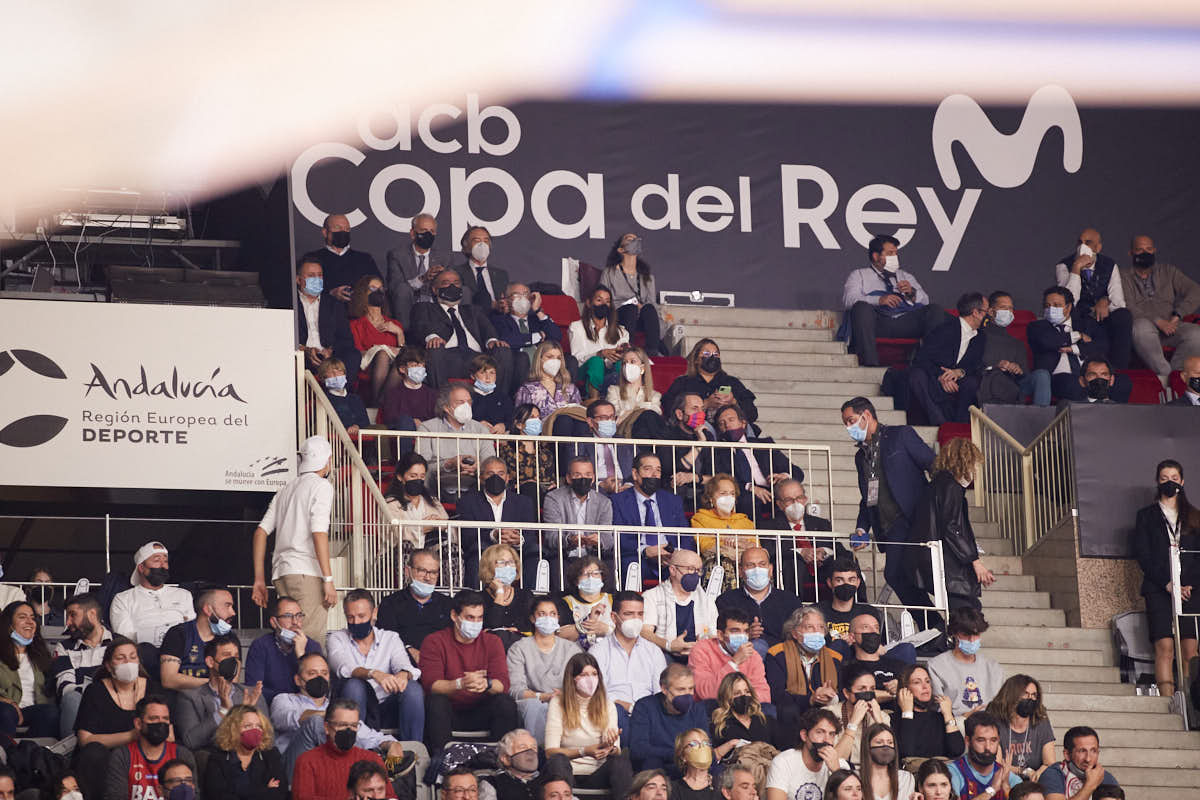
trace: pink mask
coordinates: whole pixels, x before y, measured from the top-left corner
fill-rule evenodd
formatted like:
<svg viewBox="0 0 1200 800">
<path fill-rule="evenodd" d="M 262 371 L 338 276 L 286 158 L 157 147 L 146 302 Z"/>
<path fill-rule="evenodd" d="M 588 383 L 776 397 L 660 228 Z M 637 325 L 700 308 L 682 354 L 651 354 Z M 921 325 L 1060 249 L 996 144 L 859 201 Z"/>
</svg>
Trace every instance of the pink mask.
<svg viewBox="0 0 1200 800">
<path fill-rule="evenodd" d="M 599 681 L 599 677 L 595 675 L 590 675 L 586 676 L 579 676 L 575 678 L 575 685 L 578 692 L 581 696 L 590 697 L 594 694 L 598 687 Z"/>
</svg>

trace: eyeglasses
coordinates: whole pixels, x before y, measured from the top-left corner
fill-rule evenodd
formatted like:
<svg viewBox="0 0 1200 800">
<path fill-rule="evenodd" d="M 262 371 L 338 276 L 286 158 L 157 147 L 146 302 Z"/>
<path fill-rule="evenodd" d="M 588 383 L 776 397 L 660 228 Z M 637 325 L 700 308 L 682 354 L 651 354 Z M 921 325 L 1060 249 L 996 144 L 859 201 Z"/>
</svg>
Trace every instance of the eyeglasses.
<svg viewBox="0 0 1200 800">
<path fill-rule="evenodd" d="M 691 567 L 686 567 L 673 564 L 669 566 L 684 575 L 695 574 L 701 574 L 701 568 Z"/>
<path fill-rule="evenodd" d="M 515 566 L 515 562 L 511 559 L 502 559 L 495 562 L 495 567 L 511 566 Z"/>
<path fill-rule="evenodd" d="M 295 613 L 281 614 L 276 616 L 276 619 L 282 622 L 291 622 L 293 621 L 302 623 L 306 618 L 306 614 L 303 612 L 297 612 Z"/>
<path fill-rule="evenodd" d="M 194 787 L 196 783 L 194 778 L 190 776 L 185 777 L 170 778 L 162 781 L 164 788 L 171 789 L 182 784 L 186 784 Z"/>
<path fill-rule="evenodd" d="M 457 787 L 455 788 L 449 788 L 445 790 L 446 794 L 453 797 L 474 797 L 478 795 L 478 787 Z"/>
<path fill-rule="evenodd" d="M 410 567 L 411 574 L 415 576 L 434 577 L 436 578 L 439 573 L 439 569 L 437 568 L 428 569 L 416 567 Z"/>
<path fill-rule="evenodd" d="M 603 576 L 601 572 L 597 570 L 584 571 L 586 572 L 581 573 L 580 578 L 602 578 Z"/>
</svg>

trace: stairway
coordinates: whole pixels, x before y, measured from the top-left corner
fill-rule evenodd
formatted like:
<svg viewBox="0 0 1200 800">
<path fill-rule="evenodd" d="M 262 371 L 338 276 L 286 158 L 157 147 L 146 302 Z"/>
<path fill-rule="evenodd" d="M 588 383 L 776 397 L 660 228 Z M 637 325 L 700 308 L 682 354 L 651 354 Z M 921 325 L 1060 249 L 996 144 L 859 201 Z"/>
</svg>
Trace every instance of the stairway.
<svg viewBox="0 0 1200 800">
<path fill-rule="evenodd" d="M 1107 630 L 1068 628 L 1063 610 L 1051 608 L 1050 593 L 1032 575 L 1023 575 L 1022 562 L 994 524 L 985 522 L 982 508 L 971 508 L 973 524 L 985 565 L 997 575 L 996 583 L 983 593 L 984 610 L 991 626 L 984 638 L 984 653 L 1002 663 L 1006 674 L 1027 673 L 1040 681 L 1058 741 L 1057 754 L 1061 760 L 1061 737 L 1074 724 L 1094 727 L 1101 737 L 1101 761 L 1122 784 L 1130 800 L 1181 800 L 1195 798 L 1200 784 L 1200 733 L 1185 732 L 1181 718 L 1167 711 L 1168 699 L 1135 695 L 1132 685 L 1121 683 L 1112 636 Z M 831 312 L 669 307 L 671 322 L 685 324 L 685 351 L 703 336 L 714 339 L 720 346 L 724 368 L 756 393 L 763 433 L 776 439 L 831 446 L 833 458 L 832 509 L 822 491 L 827 482 L 823 461 L 808 471 L 813 489 L 809 499 L 821 502 L 836 531 L 853 531 L 859 496 L 853 460 L 854 447 L 841 423 L 839 409 L 844 401 L 858 394 L 872 400 L 884 424 L 904 424 L 904 413 L 893 409 L 892 400 L 879 394 L 883 368 L 862 368 L 833 335 L 837 316 Z M 874 569 L 864 564 L 868 582 L 882 582 L 882 558 Z M 917 432 L 933 447 L 937 429 L 918 427 Z"/>
</svg>

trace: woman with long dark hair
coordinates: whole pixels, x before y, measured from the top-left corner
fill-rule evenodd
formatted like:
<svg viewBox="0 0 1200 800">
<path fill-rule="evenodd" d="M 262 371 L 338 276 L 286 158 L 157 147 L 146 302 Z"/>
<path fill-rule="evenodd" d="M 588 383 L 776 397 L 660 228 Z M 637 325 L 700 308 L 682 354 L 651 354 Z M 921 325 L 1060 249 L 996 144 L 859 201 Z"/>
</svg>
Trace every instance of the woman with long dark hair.
<svg viewBox="0 0 1200 800">
<path fill-rule="evenodd" d="M 667 414 L 674 407 L 676 398 L 683 393 L 697 394 L 703 399 L 705 414 L 714 420 L 721 408 L 736 404 L 742 411 L 747 421 L 753 424 L 758 418 L 758 410 L 755 404 L 756 396 L 737 378 L 724 371 L 719 347 L 713 339 L 705 338 L 698 341 L 692 348 L 687 357 L 687 369 L 685 374 L 675 379 L 662 398 L 661 406 Z"/>
<path fill-rule="evenodd" d="M 957 795 L 953 789 L 952 776 L 946 762 L 934 758 L 930 758 L 922 763 L 915 774 L 916 790 L 924 800 L 957 800 Z"/>
<path fill-rule="evenodd" d="M 965 740 L 953 713 L 951 698 L 934 695 L 930 674 L 924 665 L 914 664 L 904 669 L 898 679 L 897 705 L 901 712 L 894 724 L 901 758 L 955 758 L 965 751 Z"/>
<path fill-rule="evenodd" d="M 1044 704 L 1041 685 L 1035 678 L 1024 674 L 1016 674 L 1007 679 L 986 710 L 1000 721 L 999 734 L 1001 753 L 1007 753 L 1013 771 L 1027 780 L 1037 780 L 1045 768 L 1055 762 L 1055 735 Z"/>
<path fill-rule="evenodd" d="M 586 379 L 589 400 L 598 396 L 616 376 L 616 369 L 624 352 L 629 346 L 630 336 L 628 330 L 619 324 L 616 309 L 613 303 L 611 290 L 601 283 L 594 288 L 584 303 L 581 312 L 581 319 L 571 323 L 568 330 L 570 349 L 580 366 L 580 372 Z"/>
<path fill-rule="evenodd" d="M 613 798 L 627 796 L 632 783 L 632 770 L 629 756 L 621 750 L 615 703 L 607 697 L 597 661 L 591 654 L 579 653 L 567 661 L 560 694 L 550 700 L 545 731 L 545 750 L 547 757 L 547 772 L 574 774 L 576 788 L 609 788 Z"/>
<path fill-rule="evenodd" d="M 448 519 L 448 513 L 428 486 L 427 479 L 428 464 L 425 458 L 413 450 L 400 455 L 396 465 L 393 479 L 389 485 L 385 496 L 389 510 L 395 518 L 416 524 L 403 524 L 401 530 L 403 561 L 415 550 L 427 548 L 439 554 L 442 580 L 449 582 L 452 576 L 460 580 L 462 574 L 457 540 L 450 537 L 451 529 L 444 526 L 418 524 L 424 522 Z"/>
<path fill-rule="evenodd" d="M 12 736 L 20 724 L 29 726 L 29 735 L 35 737 L 56 737 L 58 732 L 57 707 L 54 703 L 52 688 L 46 686 L 45 674 L 51 663 L 51 653 L 41 634 L 40 623 L 32 605 L 24 600 L 8 604 L 0 615 L 0 630 L 6 634 L 0 641 L 0 731 Z"/>
<path fill-rule="evenodd" d="M 643 241 L 636 233 L 625 233 L 614 242 L 606 259 L 606 266 L 601 275 L 601 282 L 611 288 L 613 302 L 617 309 L 618 321 L 632 334 L 641 331 L 645 337 L 645 350 L 652 355 L 663 355 L 660 336 L 660 322 L 656 305 L 658 295 L 650 264 L 642 257 Z"/>
<path fill-rule="evenodd" d="M 137 646 L 132 640 L 119 635 L 113 637 L 106 648 L 100 665 L 84 693 L 75 723 L 78 744 L 75 754 L 75 764 L 85 795 L 98 797 L 102 795 L 103 782 L 110 751 L 124 746 L 137 739 L 134 721 L 137 703 L 153 690 L 149 677 L 140 664 Z"/>
<path fill-rule="evenodd" d="M 894 732 L 888 724 L 875 723 L 867 726 L 862 739 L 860 759 L 864 797 L 868 800 L 908 800 L 914 791 L 915 779 L 910 772 L 899 769 L 899 755 Z"/>
<path fill-rule="evenodd" d="M 1200 521 L 1200 511 L 1188 501 L 1184 488 L 1184 470 L 1178 461 L 1169 459 L 1158 463 L 1155 472 L 1157 502 L 1138 510 L 1130 547 L 1143 572 L 1141 591 L 1145 601 L 1150 637 L 1155 649 L 1155 673 L 1160 692 L 1164 696 L 1172 696 L 1176 690 L 1174 671 L 1173 578 L 1170 567 L 1171 546 L 1179 546 L 1181 566 L 1180 590 L 1186 614 L 1200 612 L 1200 598 L 1195 591 L 1200 585 Z M 1180 636 L 1185 665 L 1197 655 L 1197 626 L 1195 617 L 1181 617 Z"/>
</svg>

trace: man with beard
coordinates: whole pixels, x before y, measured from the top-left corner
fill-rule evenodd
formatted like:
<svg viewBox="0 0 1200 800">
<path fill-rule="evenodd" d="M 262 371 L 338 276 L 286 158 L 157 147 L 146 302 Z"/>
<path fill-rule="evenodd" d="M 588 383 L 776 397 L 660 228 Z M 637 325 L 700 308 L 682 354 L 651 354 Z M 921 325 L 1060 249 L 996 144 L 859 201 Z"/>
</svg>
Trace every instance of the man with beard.
<svg viewBox="0 0 1200 800">
<path fill-rule="evenodd" d="M 966 717 L 967 749 L 965 754 L 949 764 L 953 789 L 961 800 L 1006 798 L 1008 789 L 1022 781 L 1013 771 L 1005 755 L 1000 752 L 999 733 L 1000 722 L 985 710 Z"/>
<path fill-rule="evenodd" d="M 64 739 L 73 732 L 76 715 L 85 689 L 92 679 L 93 674 L 102 661 L 105 648 L 112 639 L 112 633 L 103 626 L 100 620 L 101 611 L 99 602 L 92 593 L 71 596 L 65 606 L 66 640 L 58 642 L 55 646 L 51 671 L 54 675 L 60 710 L 60 734 Z"/>
</svg>

